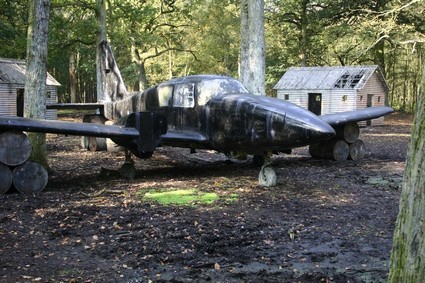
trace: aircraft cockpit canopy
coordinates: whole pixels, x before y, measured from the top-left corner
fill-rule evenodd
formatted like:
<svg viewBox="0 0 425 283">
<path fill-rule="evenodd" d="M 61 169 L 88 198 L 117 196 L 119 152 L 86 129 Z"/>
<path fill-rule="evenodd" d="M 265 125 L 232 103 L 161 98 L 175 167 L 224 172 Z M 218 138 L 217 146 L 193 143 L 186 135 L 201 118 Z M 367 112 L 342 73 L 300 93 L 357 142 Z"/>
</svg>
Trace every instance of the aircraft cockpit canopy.
<svg viewBox="0 0 425 283">
<path fill-rule="evenodd" d="M 187 108 L 194 108 L 197 100 L 197 106 L 205 106 L 213 96 L 223 94 L 246 94 L 250 92 L 238 81 L 232 78 L 224 77 L 220 78 L 214 77 L 216 78 L 200 79 L 202 80 L 176 82 L 173 84 L 163 84 L 158 86 L 158 98 L 160 107 L 169 106 Z"/>
<path fill-rule="evenodd" d="M 246 94 L 250 92 L 238 81 L 234 79 L 225 78 L 219 79 L 203 80 L 197 83 L 198 105 L 202 106 L 206 104 L 213 96 L 221 94 Z"/>
</svg>

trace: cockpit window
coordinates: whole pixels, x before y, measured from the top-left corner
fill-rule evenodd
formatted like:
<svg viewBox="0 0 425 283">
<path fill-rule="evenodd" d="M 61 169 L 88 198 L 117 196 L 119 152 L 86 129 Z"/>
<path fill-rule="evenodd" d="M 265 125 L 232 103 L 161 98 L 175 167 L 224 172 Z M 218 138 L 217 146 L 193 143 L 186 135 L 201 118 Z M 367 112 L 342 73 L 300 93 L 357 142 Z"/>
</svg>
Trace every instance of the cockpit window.
<svg viewBox="0 0 425 283">
<path fill-rule="evenodd" d="M 157 90 L 158 92 L 159 107 L 165 107 L 169 106 L 169 102 L 172 96 L 173 86 L 171 85 L 160 85 Z"/>
<path fill-rule="evenodd" d="M 211 80 L 205 80 L 201 81 L 197 84 L 198 100 L 198 105 L 204 105 L 210 100 L 212 96 L 220 94 L 238 94 L 249 93 L 247 89 L 237 80 L 225 79 L 213 79 Z"/>
<path fill-rule="evenodd" d="M 181 107 L 190 108 L 194 107 L 195 103 L 194 96 L 194 83 L 180 83 L 175 85 L 174 89 L 173 104 L 174 107 Z"/>
</svg>

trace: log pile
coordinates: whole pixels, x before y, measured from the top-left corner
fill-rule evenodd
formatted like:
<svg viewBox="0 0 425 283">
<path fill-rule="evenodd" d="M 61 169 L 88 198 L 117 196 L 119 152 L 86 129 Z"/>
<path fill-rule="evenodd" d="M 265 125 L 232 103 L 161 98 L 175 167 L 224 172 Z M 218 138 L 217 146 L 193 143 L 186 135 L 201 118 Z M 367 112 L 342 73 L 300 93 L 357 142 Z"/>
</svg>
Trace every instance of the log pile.
<svg viewBox="0 0 425 283">
<path fill-rule="evenodd" d="M 31 154 L 32 149 L 31 144 L 27 136 L 21 132 L 8 131 L 0 133 L 0 194 L 6 193 L 9 189 L 13 187 L 18 191 L 22 193 L 36 193 L 42 191 L 47 184 L 48 178 L 47 170 L 41 165 L 35 162 L 28 160 Z"/>
<path fill-rule="evenodd" d="M 310 155 L 314 158 L 321 159 L 325 159 L 339 161 L 343 161 L 348 159 L 353 160 L 359 160 L 363 158 L 365 153 L 365 147 L 363 142 L 359 139 L 359 127 L 357 123 L 353 122 L 354 123 L 348 123 L 342 126 L 335 127 L 336 137 L 330 140 L 316 144 L 310 145 L 309 150 Z"/>
</svg>

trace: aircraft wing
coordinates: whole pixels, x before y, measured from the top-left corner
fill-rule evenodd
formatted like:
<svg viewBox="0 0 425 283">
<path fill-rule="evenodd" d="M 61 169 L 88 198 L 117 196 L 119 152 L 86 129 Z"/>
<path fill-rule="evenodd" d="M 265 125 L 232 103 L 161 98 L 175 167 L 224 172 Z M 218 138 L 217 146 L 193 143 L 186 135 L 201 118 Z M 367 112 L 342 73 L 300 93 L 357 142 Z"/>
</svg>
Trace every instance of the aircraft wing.
<svg viewBox="0 0 425 283">
<path fill-rule="evenodd" d="M 104 106 L 104 104 L 102 103 L 50 103 L 52 104 L 47 104 L 46 107 L 48 109 L 70 109 L 89 110 L 95 110 L 99 109 L 103 110 Z"/>
<path fill-rule="evenodd" d="M 391 107 L 383 106 L 381 107 L 370 107 L 358 110 L 329 114 L 323 115 L 319 117 L 332 126 L 336 126 L 345 124 L 351 122 L 355 122 L 369 120 L 377 118 L 395 112 Z"/>
<path fill-rule="evenodd" d="M 0 116 L 0 131 L 12 130 L 19 131 L 53 133 L 69 135 L 88 136 L 105 137 L 109 138 L 132 139 L 139 137 L 139 132 L 136 128 L 113 125 L 108 125 L 89 123 L 70 122 L 27 118 L 11 116 Z"/>
</svg>

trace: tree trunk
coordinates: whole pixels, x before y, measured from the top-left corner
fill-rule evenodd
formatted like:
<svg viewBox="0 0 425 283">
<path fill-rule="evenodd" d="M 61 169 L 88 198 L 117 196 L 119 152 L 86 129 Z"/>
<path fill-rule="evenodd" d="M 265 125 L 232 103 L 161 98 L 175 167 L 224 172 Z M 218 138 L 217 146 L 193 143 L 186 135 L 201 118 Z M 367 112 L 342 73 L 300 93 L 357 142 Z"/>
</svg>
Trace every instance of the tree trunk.
<svg viewBox="0 0 425 283">
<path fill-rule="evenodd" d="M 10 169 L 7 165 L 0 163 L 0 195 L 6 193 L 9 189 L 11 187 L 12 181 L 12 173 Z"/>
<path fill-rule="evenodd" d="M 139 65 L 138 63 L 139 75 L 139 91 L 143 91 L 147 89 L 149 87 L 149 83 L 147 77 L 145 65 L 145 61 L 142 61 Z"/>
<path fill-rule="evenodd" d="M 38 163 L 30 161 L 28 161 L 23 164 L 17 167 L 13 171 L 13 184 L 16 189 L 17 190 L 22 193 L 35 193 L 39 192 L 43 190 L 47 184 L 48 180 L 48 175 L 47 171 L 43 166 Z"/>
<path fill-rule="evenodd" d="M 69 57 L 69 67 L 70 87 L 70 93 L 71 103 L 76 103 L 77 101 L 77 84 L 75 66 L 75 54 L 76 53 L 72 52 Z"/>
<path fill-rule="evenodd" d="M 399 213 L 394 234 L 393 246 L 391 256 L 389 282 L 425 282 L 425 266 L 424 262 L 425 250 L 425 65 L 423 69 L 422 85 L 410 143 L 408 149 L 406 166 L 403 179 Z"/>
<path fill-rule="evenodd" d="M 301 66 L 307 66 L 307 61 L 308 39 L 307 29 L 309 24 L 307 12 L 307 6 L 309 2 L 309 0 L 303 0 L 301 3 L 302 7 L 300 22 L 300 37 L 301 57 Z"/>
<path fill-rule="evenodd" d="M 9 166 L 16 166 L 21 164 L 28 160 L 31 154 L 32 148 L 31 143 L 27 135 L 21 132 L 8 131 L 0 134 L 0 162 L 5 164 Z"/>
<path fill-rule="evenodd" d="M 96 52 L 97 59 L 96 63 L 97 85 L 97 101 L 101 101 L 105 100 L 104 93 L 103 84 L 105 75 L 102 70 L 102 64 L 105 64 L 102 61 L 100 43 L 107 40 L 106 25 L 106 7 L 105 0 L 96 0 L 96 6 L 97 8 L 96 13 L 96 17 L 98 25 L 97 46 L 97 54 Z"/>
<path fill-rule="evenodd" d="M 28 34 L 26 72 L 24 111 L 24 116 L 30 118 L 37 118 L 44 119 L 46 108 L 45 102 L 46 92 L 46 82 L 47 72 L 46 68 L 47 62 L 48 30 L 50 0 L 31 0 L 29 8 L 29 19 Z M 45 134 L 41 133 L 29 133 L 29 137 L 33 147 L 31 159 L 40 163 L 47 168 L 48 166 L 46 156 Z"/>
<path fill-rule="evenodd" d="M 265 43 L 264 20 L 264 0 L 252 1 L 254 0 L 241 0 L 241 29 L 240 68 L 240 77 L 241 81 L 253 94 L 260 95 L 265 95 Z"/>
</svg>

